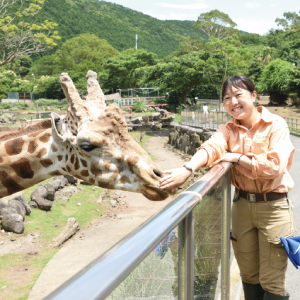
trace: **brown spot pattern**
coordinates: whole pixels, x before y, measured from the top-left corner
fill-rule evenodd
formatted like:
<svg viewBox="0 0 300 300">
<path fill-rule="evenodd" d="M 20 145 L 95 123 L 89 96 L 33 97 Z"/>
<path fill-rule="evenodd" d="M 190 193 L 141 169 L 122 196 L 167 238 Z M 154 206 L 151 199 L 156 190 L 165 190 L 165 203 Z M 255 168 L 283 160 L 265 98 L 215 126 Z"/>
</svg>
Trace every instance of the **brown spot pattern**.
<svg viewBox="0 0 300 300">
<path fill-rule="evenodd" d="M 28 146 L 28 152 L 30 153 L 34 153 L 38 147 L 38 143 L 34 141 L 31 141 Z"/>
<path fill-rule="evenodd" d="M 60 162 L 63 158 L 63 156 L 62 155 L 58 155 L 57 157 Z"/>
<path fill-rule="evenodd" d="M 11 166 L 15 173 L 20 177 L 24 179 L 29 179 L 33 178 L 34 174 L 33 170 L 32 170 L 28 159 L 24 158 L 20 158 L 22 159 L 16 161 L 11 164 Z"/>
<path fill-rule="evenodd" d="M 111 165 L 112 164 L 108 161 L 105 161 L 104 160 L 103 165 L 106 170 L 109 170 Z"/>
<path fill-rule="evenodd" d="M 83 170 L 83 172 L 82 170 L 80 174 L 85 177 L 88 177 L 89 175 L 89 174 L 88 170 Z"/>
<path fill-rule="evenodd" d="M 6 171 L 0 171 L 0 181 L 2 184 L 7 190 L 8 194 L 12 194 L 20 191 L 24 189 L 24 188 L 17 183 Z"/>
<path fill-rule="evenodd" d="M 44 156 L 47 152 L 47 148 L 46 147 L 42 148 L 39 152 L 38 151 L 37 158 L 40 158 Z"/>
<path fill-rule="evenodd" d="M 95 184 L 95 180 L 91 178 L 89 179 L 89 183 L 90 183 L 94 185 Z"/>
<path fill-rule="evenodd" d="M 8 155 L 12 156 L 13 155 L 17 155 L 21 153 L 22 151 L 23 146 L 25 142 L 23 138 L 18 138 L 13 140 L 5 142 L 5 149 Z"/>
<path fill-rule="evenodd" d="M 64 175 L 60 173 L 62 172 L 60 172 L 56 170 L 57 171 L 53 171 L 49 173 L 47 173 L 51 176 L 57 176 Z"/>
<path fill-rule="evenodd" d="M 44 135 L 39 138 L 39 139 L 41 142 L 46 143 L 49 141 L 51 136 L 50 133 L 45 133 Z"/>
<path fill-rule="evenodd" d="M 42 159 L 44 160 L 40 160 L 40 164 L 41 163 L 43 167 L 47 168 L 52 165 L 53 165 L 53 162 L 49 159 Z"/>
<path fill-rule="evenodd" d="M 81 162 L 84 167 L 87 167 L 87 162 L 85 160 L 81 159 L 80 160 Z"/>
<path fill-rule="evenodd" d="M 66 154 L 66 163 L 68 160 L 68 154 Z"/>
<path fill-rule="evenodd" d="M 103 188 L 109 189 L 113 189 L 115 187 L 113 185 L 107 182 L 98 182 L 98 184 L 97 185 Z"/>
<path fill-rule="evenodd" d="M 128 161 L 128 164 L 132 166 L 136 166 L 138 164 L 139 158 L 136 156 L 132 157 L 129 157 L 127 161 Z"/>
<path fill-rule="evenodd" d="M 79 160 L 77 156 L 76 158 L 75 167 L 74 165 L 75 170 L 78 170 L 80 167 Z"/>
<path fill-rule="evenodd" d="M 62 170 L 66 172 L 67 172 L 66 168 L 62 167 Z"/>
<path fill-rule="evenodd" d="M 4 161 L 2 157 L 0 157 L 0 163 L 2 163 Z"/>
<path fill-rule="evenodd" d="M 70 161 L 72 165 L 73 163 L 74 165 L 75 158 L 74 154 L 72 154 L 71 157 Z"/>
<path fill-rule="evenodd" d="M 93 164 L 91 167 L 91 173 L 97 177 L 98 176 L 102 176 L 102 171 L 98 165 L 97 164 Z"/>
<path fill-rule="evenodd" d="M 131 182 L 128 176 L 124 175 L 120 178 L 120 183 L 125 184 L 125 183 L 129 183 L 130 185 Z"/>
<path fill-rule="evenodd" d="M 69 173 L 70 171 L 71 173 L 71 167 L 67 165 L 66 167 Z"/>
<path fill-rule="evenodd" d="M 51 148 L 53 152 L 57 152 L 58 151 L 58 147 L 57 149 L 56 145 L 52 144 L 51 147 Z"/>
</svg>

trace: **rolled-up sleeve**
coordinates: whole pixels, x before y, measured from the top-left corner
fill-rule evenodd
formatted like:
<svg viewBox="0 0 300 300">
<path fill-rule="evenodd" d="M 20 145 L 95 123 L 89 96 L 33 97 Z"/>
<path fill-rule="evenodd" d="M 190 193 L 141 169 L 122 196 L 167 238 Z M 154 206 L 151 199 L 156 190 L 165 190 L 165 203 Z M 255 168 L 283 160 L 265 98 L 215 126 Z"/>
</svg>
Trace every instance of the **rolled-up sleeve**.
<svg viewBox="0 0 300 300">
<path fill-rule="evenodd" d="M 205 166 L 202 167 L 210 167 L 214 165 L 215 165 L 221 161 L 228 149 L 229 130 L 227 126 L 223 125 L 220 125 L 220 126 L 216 132 L 211 138 L 201 145 L 201 147 L 197 150 L 203 149 L 207 152 L 208 156 L 208 160 Z"/>
</svg>

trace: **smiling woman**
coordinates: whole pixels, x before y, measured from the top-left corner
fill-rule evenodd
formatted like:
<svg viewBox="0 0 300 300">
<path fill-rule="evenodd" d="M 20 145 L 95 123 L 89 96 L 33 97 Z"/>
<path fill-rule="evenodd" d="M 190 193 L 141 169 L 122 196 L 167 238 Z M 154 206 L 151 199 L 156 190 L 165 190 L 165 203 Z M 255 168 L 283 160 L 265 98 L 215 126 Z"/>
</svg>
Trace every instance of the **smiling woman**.
<svg viewBox="0 0 300 300">
<path fill-rule="evenodd" d="M 280 236 L 288 237 L 296 233 L 290 203 L 286 194 L 291 190 L 294 184 L 289 174 L 294 152 L 294 148 L 290 141 L 288 125 L 281 117 L 270 113 L 265 107 L 254 107 L 257 94 L 254 85 L 250 79 L 244 76 L 235 76 L 230 78 L 224 83 L 223 92 L 224 106 L 227 112 L 232 118 L 227 124 L 221 125 L 215 134 L 201 146 L 190 162 L 186 163 L 182 168 L 175 169 L 163 172 L 168 175 L 161 179 L 158 187 L 174 189 L 183 184 L 194 171 L 201 167 L 212 166 L 222 161 L 228 161 L 235 164 L 231 172 L 231 182 L 235 187 L 235 194 L 232 210 L 232 242 L 235 255 L 241 272 L 246 300 L 281 299 L 290 299 L 285 289 L 285 275 L 287 267 L 287 256 L 284 249 L 280 244 Z"/>
</svg>

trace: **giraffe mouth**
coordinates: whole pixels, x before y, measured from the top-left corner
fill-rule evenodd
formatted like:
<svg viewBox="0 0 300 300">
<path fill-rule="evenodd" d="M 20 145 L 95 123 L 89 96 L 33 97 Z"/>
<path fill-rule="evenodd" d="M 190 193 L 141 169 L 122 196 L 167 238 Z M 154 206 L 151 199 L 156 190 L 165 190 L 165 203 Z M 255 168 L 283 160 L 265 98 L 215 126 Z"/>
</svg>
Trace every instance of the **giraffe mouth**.
<svg viewBox="0 0 300 300">
<path fill-rule="evenodd" d="M 165 190 L 160 189 L 156 187 L 145 187 L 147 188 L 143 188 L 141 192 L 146 198 L 152 201 L 161 201 L 167 199 L 169 195 L 167 191 Z"/>
</svg>

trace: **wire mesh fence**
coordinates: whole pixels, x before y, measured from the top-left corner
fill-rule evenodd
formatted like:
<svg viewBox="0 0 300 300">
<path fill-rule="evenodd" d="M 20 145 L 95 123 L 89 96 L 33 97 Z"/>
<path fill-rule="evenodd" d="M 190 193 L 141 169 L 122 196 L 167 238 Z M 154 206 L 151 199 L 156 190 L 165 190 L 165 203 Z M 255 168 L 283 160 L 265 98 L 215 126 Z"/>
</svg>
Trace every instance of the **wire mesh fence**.
<svg viewBox="0 0 300 300">
<path fill-rule="evenodd" d="M 210 300 L 215 298 L 217 292 L 221 258 L 221 207 L 222 193 L 221 182 L 218 182 L 215 186 L 203 199 L 194 211 L 195 220 L 194 237 L 195 244 L 194 249 L 194 299 Z M 127 300 L 156 299 L 162 299 L 169 300 L 178 299 L 178 226 L 172 230 L 150 254 L 118 287 L 107 299 L 112 300 L 123 299 Z"/>
<path fill-rule="evenodd" d="M 230 120 L 231 118 L 232 117 L 225 112 L 211 112 L 205 113 L 201 111 L 197 110 L 195 111 L 189 108 L 181 111 L 181 124 L 191 126 L 205 128 L 209 128 L 215 130 L 222 124 L 224 124 Z"/>
<path fill-rule="evenodd" d="M 300 134 L 300 119 L 294 118 L 290 118 L 284 117 L 285 121 L 286 121 L 291 132 Z"/>
</svg>

